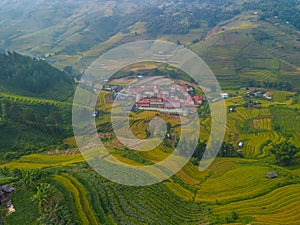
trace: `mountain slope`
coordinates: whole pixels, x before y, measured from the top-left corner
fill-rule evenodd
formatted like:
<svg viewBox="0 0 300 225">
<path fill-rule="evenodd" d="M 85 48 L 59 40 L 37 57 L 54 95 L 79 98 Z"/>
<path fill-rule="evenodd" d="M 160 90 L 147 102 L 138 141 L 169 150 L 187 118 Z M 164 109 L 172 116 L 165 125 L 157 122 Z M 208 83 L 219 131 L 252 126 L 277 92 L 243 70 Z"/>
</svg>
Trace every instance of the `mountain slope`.
<svg viewBox="0 0 300 225">
<path fill-rule="evenodd" d="M 160 39 L 179 43 L 190 48 L 204 58 L 224 87 L 238 87 L 242 85 L 259 86 L 276 86 L 285 89 L 293 83 L 294 90 L 300 83 L 297 77 L 300 65 L 298 54 L 300 36 L 298 28 L 300 11 L 298 0 L 276 2 L 271 0 L 263 1 L 234 0 L 226 1 L 218 0 L 196 1 L 164 1 L 160 0 L 143 2 L 139 4 L 134 0 L 102 1 L 68 1 L 64 2 L 54 1 L 48 4 L 43 0 L 36 2 L 29 8 L 24 1 L 18 0 L 13 3 L 6 1 L 2 2 L 3 10 L 0 9 L 0 18 L 2 18 L 0 39 L 3 40 L 0 48 L 16 50 L 36 57 L 45 57 L 48 62 L 75 75 L 85 71 L 88 66 L 105 51 L 116 46 L 133 41 L 149 39 Z"/>
<path fill-rule="evenodd" d="M 2 91 L 19 95 L 34 97 L 38 97 L 50 99 L 55 100 L 64 101 L 68 99 L 73 96 L 74 90 L 74 82 L 70 76 L 54 68 L 47 63 L 42 60 L 34 59 L 29 58 L 31 57 L 22 56 L 16 53 L 12 53 L 8 52 L 8 54 L 0 54 L 0 74 L 1 82 L 0 87 Z"/>
<path fill-rule="evenodd" d="M 12 159 L 21 155 L 42 150 L 56 148 L 61 144 L 63 139 L 72 135 L 71 122 L 71 102 L 68 102 L 72 99 L 75 89 L 73 79 L 68 75 L 54 68 L 42 60 L 33 59 L 29 57 L 20 55 L 16 53 L 10 53 L 6 54 L 0 54 L 0 79 L 1 77 L 0 89 L 0 159 Z"/>
</svg>

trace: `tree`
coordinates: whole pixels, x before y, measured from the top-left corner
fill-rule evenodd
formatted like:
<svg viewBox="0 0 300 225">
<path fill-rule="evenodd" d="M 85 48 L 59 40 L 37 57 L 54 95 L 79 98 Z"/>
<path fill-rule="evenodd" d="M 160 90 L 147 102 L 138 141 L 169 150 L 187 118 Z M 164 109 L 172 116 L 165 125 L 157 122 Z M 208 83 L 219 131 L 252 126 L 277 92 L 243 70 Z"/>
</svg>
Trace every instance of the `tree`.
<svg viewBox="0 0 300 225">
<path fill-rule="evenodd" d="M 229 143 L 223 142 L 220 150 L 218 154 L 219 157 L 238 157 L 237 151 L 235 150 L 233 145 Z"/>
<path fill-rule="evenodd" d="M 1 167 L 0 170 L 0 174 L 5 175 L 3 176 L 7 176 L 9 174 L 9 170 L 8 167 L 4 166 L 5 167 Z"/>
<path fill-rule="evenodd" d="M 199 160 L 201 160 L 202 157 L 205 151 L 206 147 L 206 141 L 202 142 L 199 139 L 195 150 L 193 154 L 193 157 Z"/>
<path fill-rule="evenodd" d="M 300 150 L 300 149 L 296 147 L 291 143 L 287 141 L 285 141 L 278 144 L 274 144 L 271 149 L 270 152 L 275 155 L 275 162 L 279 165 L 287 166 L 291 165 L 296 156 L 296 155 Z"/>
<path fill-rule="evenodd" d="M 50 121 L 52 121 L 56 123 L 59 123 L 63 121 L 63 116 L 60 112 L 54 111 L 50 113 L 49 116 Z"/>
<path fill-rule="evenodd" d="M 37 186 L 37 190 L 36 194 L 32 197 L 32 200 L 37 203 L 40 211 L 41 212 L 44 205 L 47 204 L 49 198 L 52 197 L 53 193 L 53 190 L 50 189 L 50 184 L 45 183 L 41 183 L 41 184 Z"/>
<path fill-rule="evenodd" d="M 167 122 L 166 124 L 167 132 L 170 132 L 170 130 L 172 126 L 170 122 Z"/>
<path fill-rule="evenodd" d="M 31 109 L 26 109 L 23 113 L 22 115 L 23 121 L 30 122 L 34 122 L 35 120 L 35 114 L 33 110 Z"/>
</svg>

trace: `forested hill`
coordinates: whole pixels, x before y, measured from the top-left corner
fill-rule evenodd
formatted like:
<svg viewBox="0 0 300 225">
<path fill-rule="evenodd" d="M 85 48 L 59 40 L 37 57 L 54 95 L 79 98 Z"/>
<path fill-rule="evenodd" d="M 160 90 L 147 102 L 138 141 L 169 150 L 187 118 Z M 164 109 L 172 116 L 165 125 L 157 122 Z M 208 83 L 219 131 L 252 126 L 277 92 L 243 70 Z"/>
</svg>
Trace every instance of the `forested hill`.
<svg viewBox="0 0 300 225">
<path fill-rule="evenodd" d="M 13 52 L 14 53 L 9 52 L 6 54 L 0 54 L 0 88 L 1 92 L 6 92 L 14 94 L 35 97 L 43 98 L 61 101 L 65 101 L 69 99 L 73 96 L 74 92 L 74 83 L 71 77 L 65 73 L 58 70 L 50 65 L 46 62 L 40 59 L 33 59 L 27 56 L 23 56 L 17 53 Z"/>
</svg>

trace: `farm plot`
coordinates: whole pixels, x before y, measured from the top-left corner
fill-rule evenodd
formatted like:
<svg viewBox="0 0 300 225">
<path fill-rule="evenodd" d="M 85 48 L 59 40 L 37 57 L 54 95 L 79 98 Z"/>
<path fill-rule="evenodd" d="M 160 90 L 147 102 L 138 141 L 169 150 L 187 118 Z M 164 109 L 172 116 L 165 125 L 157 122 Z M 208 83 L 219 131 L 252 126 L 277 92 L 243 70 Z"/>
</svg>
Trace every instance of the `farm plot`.
<svg viewBox="0 0 300 225">
<path fill-rule="evenodd" d="M 64 166 L 73 165 L 79 162 L 83 162 L 84 160 L 81 154 L 71 155 L 56 155 L 50 156 L 42 154 L 30 154 L 32 155 L 23 156 L 19 159 L 6 164 L 5 164 L 8 168 L 12 168 L 12 169 L 16 168 L 33 169 L 39 169 L 53 167 L 60 167 Z"/>
<path fill-rule="evenodd" d="M 273 119 L 274 117 L 274 122 L 278 124 L 282 130 L 298 130 L 300 123 L 300 114 L 295 110 L 283 107 L 273 106 L 275 107 L 270 107 L 270 109 Z"/>
<path fill-rule="evenodd" d="M 77 214 L 78 214 L 80 218 L 82 223 L 80 224 L 89 225 L 94 225 L 99 224 L 94 212 L 93 211 L 87 198 L 88 193 L 86 189 L 74 178 L 67 174 L 64 174 L 60 175 L 55 175 L 53 179 L 61 184 L 72 194 L 73 200 L 77 210 Z"/>
<path fill-rule="evenodd" d="M 209 177 L 205 182 L 201 184 L 201 188 L 198 192 L 196 197 L 196 201 L 201 201 L 213 203 L 217 201 L 218 202 L 222 202 L 239 201 L 257 196 L 269 191 L 270 189 L 275 188 L 278 184 L 283 183 L 288 181 L 287 178 L 283 178 L 283 177 L 271 180 L 266 178 L 266 174 L 269 170 L 269 167 L 260 166 L 245 165 L 229 170 L 225 173 L 219 176 L 213 177 Z"/>
<path fill-rule="evenodd" d="M 144 187 L 134 187 L 118 185 L 102 178 L 95 172 L 77 171 L 76 173 L 76 177 L 80 177 L 93 186 L 98 187 L 98 195 L 101 200 L 101 206 L 109 217 L 113 218 L 115 224 L 125 225 L 126 224 L 156 224 L 160 225 L 169 224 L 187 224 L 185 225 L 199 224 L 207 215 L 202 216 L 203 209 L 200 204 L 185 200 L 180 198 L 167 188 L 167 182 Z M 185 192 L 185 190 L 180 189 L 179 191 Z"/>
<path fill-rule="evenodd" d="M 287 101 L 288 100 L 288 96 L 291 96 L 295 94 L 293 92 L 281 91 L 276 91 L 274 92 L 273 93 L 273 100 L 274 102 L 278 102 L 282 103 Z"/>
<path fill-rule="evenodd" d="M 266 130 L 272 130 L 272 120 L 269 118 L 260 118 L 253 120 L 253 126 L 255 129 Z"/>
<path fill-rule="evenodd" d="M 267 131 L 269 132 L 265 132 L 250 134 L 243 134 L 239 135 L 239 139 L 244 142 L 244 146 L 242 150 L 244 156 L 248 158 L 252 158 L 263 157 L 266 155 L 266 150 L 265 148 L 270 145 L 269 144 L 278 142 L 281 140 L 281 136 L 277 133 L 274 131 Z"/>
<path fill-rule="evenodd" d="M 300 203 L 300 184 L 296 184 L 279 188 L 265 195 L 249 200 L 237 202 L 232 203 L 220 206 L 214 206 L 214 213 L 219 214 L 227 214 L 234 210 L 239 216 L 244 217 L 250 217 L 254 218 L 253 224 L 262 224 L 260 225 L 270 224 L 279 225 L 283 224 L 298 225 L 300 222 L 300 208 L 298 207 Z"/>
<path fill-rule="evenodd" d="M 239 75 L 241 79 L 251 79 L 259 81 L 267 81 L 272 82 L 277 81 L 278 77 L 278 75 L 274 69 L 274 71 L 270 70 L 243 70 Z"/>
</svg>

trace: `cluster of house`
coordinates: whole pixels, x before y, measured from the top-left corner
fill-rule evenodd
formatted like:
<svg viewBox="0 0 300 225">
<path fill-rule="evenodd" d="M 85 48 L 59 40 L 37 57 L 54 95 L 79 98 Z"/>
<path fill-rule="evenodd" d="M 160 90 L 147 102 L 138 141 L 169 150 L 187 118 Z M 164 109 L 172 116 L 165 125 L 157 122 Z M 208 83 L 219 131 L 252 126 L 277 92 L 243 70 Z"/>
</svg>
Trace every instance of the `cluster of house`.
<svg viewBox="0 0 300 225">
<path fill-rule="evenodd" d="M 127 100 L 132 99 L 136 101 L 135 108 L 140 109 L 147 110 L 158 111 L 166 113 L 171 113 L 182 114 L 191 113 L 190 109 L 198 106 L 199 107 L 205 99 L 201 96 L 193 96 L 194 91 L 193 87 L 185 84 L 181 85 L 174 83 L 172 84 L 146 85 L 128 87 L 124 90 L 122 86 L 113 86 L 109 87 L 114 93 L 116 98 L 120 100 Z M 131 107 L 126 107 L 126 109 L 131 109 Z M 108 88 L 106 86 L 106 91 Z"/>
<path fill-rule="evenodd" d="M 248 91 L 247 94 L 253 97 L 258 98 L 264 98 L 270 100 L 272 100 L 273 94 L 271 91 L 260 90 L 262 91 Z"/>
<path fill-rule="evenodd" d="M 186 115 L 193 112 L 192 111 L 188 109 L 195 106 L 195 104 L 183 104 L 178 100 L 168 100 L 163 98 L 157 97 L 150 97 L 148 98 L 144 98 L 140 100 L 136 103 L 136 108 L 146 110 L 164 112 L 162 113 L 177 114 L 182 114 Z"/>
</svg>

